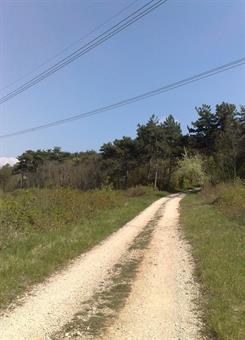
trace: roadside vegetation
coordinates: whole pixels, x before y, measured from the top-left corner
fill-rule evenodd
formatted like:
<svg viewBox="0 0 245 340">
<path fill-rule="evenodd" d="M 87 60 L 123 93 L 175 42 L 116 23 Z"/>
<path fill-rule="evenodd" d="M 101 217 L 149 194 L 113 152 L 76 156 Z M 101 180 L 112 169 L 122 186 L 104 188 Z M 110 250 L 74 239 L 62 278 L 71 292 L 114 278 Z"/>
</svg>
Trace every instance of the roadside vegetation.
<svg viewBox="0 0 245 340">
<path fill-rule="evenodd" d="M 203 295 L 202 307 L 205 315 L 205 321 L 209 338 L 231 340 L 240 340 L 245 339 L 245 265 L 245 187 L 243 182 L 239 181 L 238 182 L 229 184 L 220 184 L 216 186 L 207 186 L 201 193 L 195 194 L 190 194 L 181 202 L 181 217 L 186 237 L 192 245 L 193 253 L 196 263 L 196 275 L 201 284 Z"/>
<path fill-rule="evenodd" d="M 115 191 L 107 189 L 84 192 L 68 189 L 39 189 L 19 190 L 9 194 L 2 194 L 0 200 L 0 307 L 4 307 L 18 295 L 24 292 L 27 287 L 42 280 L 54 271 L 76 256 L 89 249 L 131 219 L 138 213 L 163 194 L 150 188 L 142 187 L 138 187 L 125 191 Z"/>
<path fill-rule="evenodd" d="M 135 138 L 125 136 L 102 145 L 99 151 L 82 151 L 73 153 L 64 151 L 59 147 L 46 150 L 27 150 L 17 157 L 19 162 L 13 166 L 6 165 L 0 169 L 0 306 L 5 306 L 30 285 L 41 280 L 71 259 L 95 245 L 134 216 L 159 196 L 159 191 L 172 191 L 187 190 L 198 187 L 202 188 L 202 193 L 188 196 L 182 204 L 183 220 L 187 236 L 191 241 L 197 262 L 197 271 L 204 288 L 208 324 L 211 331 L 222 339 L 236 339 L 245 338 L 244 327 L 241 320 L 245 310 L 242 302 L 244 271 L 242 267 L 244 234 L 244 188 L 241 181 L 245 179 L 245 106 L 236 107 L 234 104 L 222 102 L 213 109 L 208 104 L 196 108 L 197 119 L 189 124 L 187 134 L 182 133 L 180 123 L 170 114 L 162 121 L 153 114 L 146 123 L 137 125 Z"/>
<path fill-rule="evenodd" d="M 14 167 L 6 166 L 0 169 L 0 188 L 5 192 L 10 192 L 19 188 L 54 188 L 61 187 L 88 190 L 100 188 L 108 185 L 115 189 L 125 189 L 139 185 L 148 185 L 156 187 L 161 190 L 173 190 L 183 187 L 190 187 L 197 185 L 201 185 L 208 180 L 212 183 L 245 177 L 245 106 L 238 108 L 233 104 L 223 103 L 216 105 L 214 112 L 209 105 L 203 105 L 196 109 L 197 115 L 196 121 L 192 122 L 188 128 L 188 134 L 183 134 L 179 123 L 172 115 L 168 115 L 164 121 L 159 120 L 155 115 L 151 116 L 147 123 L 138 125 L 135 138 L 125 136 L 119 139 L 103 144 L 98 152 L 92 150 L 73 153 L 67 152 L 58 147 L 47 150 L 28 150 L 18 156 L 18 162 Z"/>
</svg>

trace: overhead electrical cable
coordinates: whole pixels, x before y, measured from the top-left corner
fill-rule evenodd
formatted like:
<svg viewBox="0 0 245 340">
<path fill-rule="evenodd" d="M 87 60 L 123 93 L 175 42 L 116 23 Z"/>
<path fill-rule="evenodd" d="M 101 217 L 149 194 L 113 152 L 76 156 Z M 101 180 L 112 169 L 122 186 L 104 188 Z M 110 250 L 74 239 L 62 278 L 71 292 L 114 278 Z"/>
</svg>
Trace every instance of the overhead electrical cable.
<svg viewBox="0 0 245 340">
<path fill-rule="evenodd" d="M 95 115 L 124 106 L 143 100 L 150 97 L 155 96 L 160 94 L 186 85 L 215 75 L 222 72 L 241 66 L 245 64 L 245 57 L 242 58 L 218 67 L 209 70 L 187 78 L 181 80 L 168 85 L 166 85 L 156 89 L 121 101 L 86 112 L 82 113 L 63 119 L 41 125 L 10 133 L 4 135 L 0 135 L 0 139 L 21 135 L 32 132 L 56 126 L 77 120 L 86 118 Z"/>
<path fill-rule="evenodd" d="M 0 89 L 0 91 L 2 91 L 8 88 L 24 79 L 33 74 L 42 67 L 46 65 L 55 59 L 60 56 L 73 47 L 79 43 L 84 40 L 92 34 L 96 32 L 124 12 L 134 5 L 136 5 L 134 4 L 140 0 L 133 0 L 135 1 L 129 3 L 126 7 L 123 8 L 115 14 L 103 22 L 87 33 L 77 40 L 70 44 L 54 55 L 39 65 L 37 66 L 29 72 L 21 76 L 4 87 Z"/>
<path fill-rule="evenodd" d="M 160 0 L 156 2 L 153 0 L 151 0 L 143 6 L 138 9 L 104 32 L 83 46 L 72 53 L 68 56 L 41 73 L 11 92 L 1 98 L 0 99 L 0 104 L 5 102 L 16 96 L 26 90 L 35 85 L 67 65 L 74 61 L 78 58 L 87 53 L 91 50 L 95 48 L 125 29 L 160 6 L 167 2 L 167 0 Z"/>
</svg>

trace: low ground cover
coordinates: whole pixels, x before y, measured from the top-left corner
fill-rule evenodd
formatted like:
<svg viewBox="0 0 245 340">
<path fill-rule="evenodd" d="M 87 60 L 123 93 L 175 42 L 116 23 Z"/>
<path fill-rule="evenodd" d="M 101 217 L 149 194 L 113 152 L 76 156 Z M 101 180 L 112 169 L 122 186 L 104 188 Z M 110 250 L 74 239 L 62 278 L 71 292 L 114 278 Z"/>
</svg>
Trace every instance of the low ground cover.
<svg viewBox="0 0 245 340">
<path fill-rule="evenodd" d="M 244 265 L 245 261 L 245 227 L 244 222 L 245 212 L 244 208 L 245 196 L 245 191 L 242 183 L 237 183 L 234 185 L 220 185 L 216 187 L 206 189 L 202 192 L 197 194 L 190 194 L 182 201 L 181 208 L 181 221 L 187 238 L 192 245 L 193 253 L 196 263 L 196 275 L 201 284 L 203 295 L 202 307 L 204 311 L 208 334 L 209 338 L 241 340 L 245 338 L 245 269 Z"/>
<path fill-rule="evenodd" d="M 0 307 L 4 308 L 8 304 L 18 295 L 23 293 L 30 285 L 39 282 L 76 256 L 89 249 L 126 223 L 147 206 L 163 194 L 150 189 L 142 188 L 136 190 L 137 194 L 133 191 L 98 190 L 86 192 L 64 189 L 34 189 L 17 191 L 11 194 L 5 194 L 0 197 Z"/>
</svg>

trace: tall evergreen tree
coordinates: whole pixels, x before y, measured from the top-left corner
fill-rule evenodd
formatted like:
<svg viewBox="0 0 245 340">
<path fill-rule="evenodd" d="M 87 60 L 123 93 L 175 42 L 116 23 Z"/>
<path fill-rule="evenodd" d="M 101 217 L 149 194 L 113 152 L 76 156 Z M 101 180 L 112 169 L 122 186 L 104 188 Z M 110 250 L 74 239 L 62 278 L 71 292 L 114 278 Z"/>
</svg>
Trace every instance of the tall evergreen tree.
<svg viewBox="0 0 245 340">
<path fill-rule="evenodd" d="M 203 105 L 200 107 L 196 107 L 196 111 L 198 115 L 198 119 L 194 122 L 191 123 L 192 127 L 188 127 L 190 138 L 190 146 L 194 149 L 203 154 L 209 156 L 214 154 L 215 150 L 215 142 L 218 124 L 218 119 L 215 114 L 211 112 L 211 106 L 207 105 Z"/>
<path fill-rule="evenodd" d="M 163 141 L 162 148 L 164 151 L 164 160 L 165 158 L 168 165 L 166 169 L 167 171 L 165 179 L 165 184 L 168 189 L 170 185 L 171 176 L 175 170 L 178 160 L 183 153 L 182 134 L 180 123 L 176 121 L 172 115 L 169 115 L 165 120 L 162 125 L 163 135 Z"/>
</svg>

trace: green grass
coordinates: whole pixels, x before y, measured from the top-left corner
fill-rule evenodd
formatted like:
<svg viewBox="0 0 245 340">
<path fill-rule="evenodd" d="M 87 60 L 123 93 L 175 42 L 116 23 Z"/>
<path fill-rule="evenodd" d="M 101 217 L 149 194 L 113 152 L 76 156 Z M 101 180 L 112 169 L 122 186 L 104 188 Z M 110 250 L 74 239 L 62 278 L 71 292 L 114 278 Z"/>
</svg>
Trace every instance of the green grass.
<svg viewBox="0 0 245 340">
<path fill-rule="evenodd" d="M 240 340 L 245 339 L 245 237 L 244 214 L 239 206 L 245 201 L 244 188 L 239 189 L 239 197 L 237 198 L 235 192 L 237 190 L 231 187 L 230 199 L 228 188 L 218 188 L 215 189 L 217 195 L 212 199 L 213 192 L 207 190 L 203 193 L 195 194 L 190 194 L 181 202 L 181 221 L 187 238 L 191 244 L 193 249 L 193 254 L 196 261 L 196 271 L 197 277 L 201 284 L 203 295 L 202 307 L 204 311 L 205 322 L 207 326 L 208 337 L 212 338 L 231 340 Z M 233 211 L 240 211 L 236 216 Z M 243 199 L 241 199 L 241 193 L 243 193 Z"/>
<path fill-rule="evenodd" d="M 239 180 L 234 183 L 222 183 L 216 186 L 208 186 L 203 190 L 202 195 L 207 203 L 212 203 L 226 216 L 232 219 L 234 219 L 239 223 L 245 225 L 245 183 Z"/>
<path fill-rule="evenodd" d="M 54 271 L 60 268 L 73 258 L 91 248 L 123 225 L 160 196 L 161 193 L 150 190 L 140 196 L 132 197 L 126 192 L 105 191 L 107 190 L 88 192 L 84 193 L 70 190 L 43 190 L 35 190 L 21 191 L 1 198 L 0 221 L 0 308 L 6 307 L 17 295 L 21 295 L 26 289 L 35 283 L 40 282 Z"/>
</svg>

